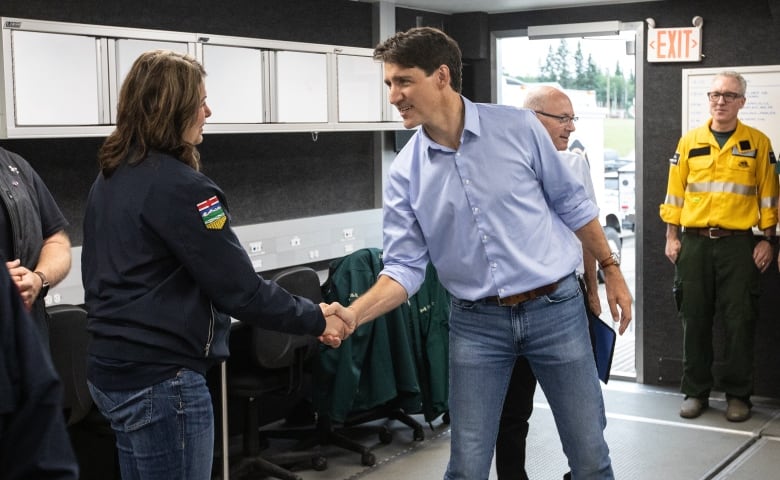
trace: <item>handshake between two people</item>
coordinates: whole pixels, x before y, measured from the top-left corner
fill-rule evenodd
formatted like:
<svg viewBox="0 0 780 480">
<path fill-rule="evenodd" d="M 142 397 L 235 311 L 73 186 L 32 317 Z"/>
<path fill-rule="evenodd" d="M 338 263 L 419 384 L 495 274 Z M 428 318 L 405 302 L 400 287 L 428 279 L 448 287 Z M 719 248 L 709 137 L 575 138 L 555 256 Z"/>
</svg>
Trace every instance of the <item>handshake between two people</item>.
<svg viewBox="0 0 780 480">
<path fill-rule="evenodd" d="M 357 318 L 356 313 L 352 310 L 339 304 L 338 301 L 330 304 L 323 303 L 319 303 L 326 321 L 326 326 L 324 331 L 318 338 L 320 342 L 331 347 L 336 348 L 353 333 L 357 326 Z"/>
</svg>

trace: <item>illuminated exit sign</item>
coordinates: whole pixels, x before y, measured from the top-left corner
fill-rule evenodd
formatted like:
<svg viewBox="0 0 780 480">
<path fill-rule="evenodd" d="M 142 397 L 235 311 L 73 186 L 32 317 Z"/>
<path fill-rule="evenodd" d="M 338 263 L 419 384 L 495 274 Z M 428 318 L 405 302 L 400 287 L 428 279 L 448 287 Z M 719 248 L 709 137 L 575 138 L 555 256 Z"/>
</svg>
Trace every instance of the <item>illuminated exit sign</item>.
<svg viewBox="0 0 780 480">
<path fill-rule="evenodd" d="M 648 19 L 649 26 L 647 36 L 647 62 L 698 62 L 702 60 L 701 47 L 701 17 L 695 17 L 693 27 L 671 28 L 654 28 L 654 22 Z"/>
</svg>

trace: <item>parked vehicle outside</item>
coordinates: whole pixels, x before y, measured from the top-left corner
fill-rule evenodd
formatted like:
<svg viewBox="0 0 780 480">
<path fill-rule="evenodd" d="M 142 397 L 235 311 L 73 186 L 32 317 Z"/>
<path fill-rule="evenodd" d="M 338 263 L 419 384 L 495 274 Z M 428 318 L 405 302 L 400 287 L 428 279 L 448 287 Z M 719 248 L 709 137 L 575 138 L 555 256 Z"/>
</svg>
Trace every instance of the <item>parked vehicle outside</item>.
<svg viewBox="0 0 780 480">
<path fill-rule="evenodd" d="M 616 150 L 609 148 L 604 148 L 604 172 L 618 171 L 622 167 L 626 166 L 634 162 L 631 159 L 621 158 Z"/>
</svg>

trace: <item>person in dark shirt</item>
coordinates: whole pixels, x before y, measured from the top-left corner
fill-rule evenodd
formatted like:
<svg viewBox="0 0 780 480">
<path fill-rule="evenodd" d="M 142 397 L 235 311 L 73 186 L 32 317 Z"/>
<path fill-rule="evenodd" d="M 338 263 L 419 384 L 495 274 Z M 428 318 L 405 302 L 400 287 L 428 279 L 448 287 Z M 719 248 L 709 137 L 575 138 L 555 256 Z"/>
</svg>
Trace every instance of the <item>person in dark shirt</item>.
<svg viewBox="0 0 780 480">
<path fill-rule="evenodd" d="M 69 273 L 71 262 L 71 245 L 65 229 L 68 224 L 44 182 L 27 161 L 19 155 L 0 147 L 0 188 L 9 194 L 0 196 L 0 249 L 7 261 L 6 266 L 13 281 L 16 285 L 27 308 L 31 310 L 31 315 L 45 345 L 49 344 L 44 301 L 50 287 L 61 281 Z"/>
<path fill-rule="evenodd" d="M 40 336 L 23 304 L 18 289 L 11 280 L 7 271 L 0 269 L 0 349 L 0 476 L 5 480 L 53 479 L 62 480 L 75 480 L 79 478 L 77 465 L 65 424 L 61 401 L 62 387 L 47 349 L 42 349 Z M 6 261 L 1 254 L 0 261 Z"/>
<path fill-rule="evenodd" d="M 211 112 L 206 103 L 203 67 L 191 56 L 162 50 L 143 53 L 134 63 L 120 90 L 116 129 L 105 141 L 98 154 L 100 171 L 90 191 L 85 215 L 82 272 L 91 338 L 88 360 L 88 382 L 97 407 L 110 421 L 115 434 L 123 479 L 168 480 L 210 480 L 214 441 L 214 421 L 212 403 L 205 376 L 207 369 L 228 355 L 227 338 L 232 317 L 268 329 L 316 336 L 335 347 L 355 329 L 335 317 L 324 318 L 321 307 L 259 276 L 232 229 L 227 200 L 221 189 L 201 172 L 197 145 L 202 142 L 202 128 Z"/>
</svg>

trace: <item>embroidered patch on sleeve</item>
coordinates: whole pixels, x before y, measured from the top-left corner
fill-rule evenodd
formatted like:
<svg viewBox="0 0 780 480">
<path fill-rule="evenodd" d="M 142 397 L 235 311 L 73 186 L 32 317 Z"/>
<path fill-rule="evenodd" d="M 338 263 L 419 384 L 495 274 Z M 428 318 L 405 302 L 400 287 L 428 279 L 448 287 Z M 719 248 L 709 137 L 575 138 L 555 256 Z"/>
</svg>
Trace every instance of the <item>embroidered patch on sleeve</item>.
<svg viewBox="0 0 780 480">
<path fill-rule="evenodd" d="M 680 155 L 677 151 L 674 155 L 674 156 L 669 159 L 669 163 L 672 165 L 677 165 L 679 162 Z"/>
<path fill-rule="evenodd" d="M 216 195 L 196 205 L 206 228 L 212 230 L 221 230 L 226 223 L 227 217 Z"/>
<path fill-rule="evenodd" d="M 777 163 L 775 155 L 773 151 L 771 150 L 770 149 L 769 156 L 770 164 L 775 164 Z"/>
</svg>

